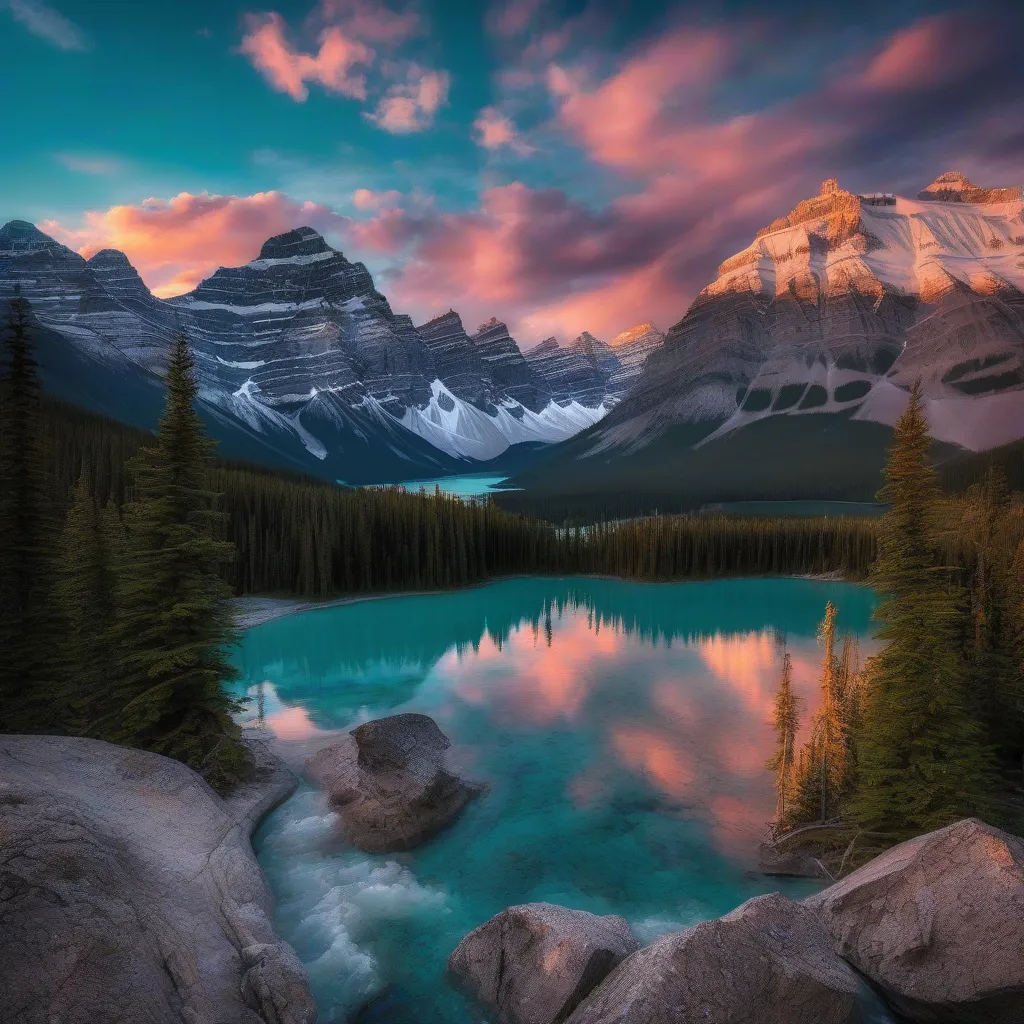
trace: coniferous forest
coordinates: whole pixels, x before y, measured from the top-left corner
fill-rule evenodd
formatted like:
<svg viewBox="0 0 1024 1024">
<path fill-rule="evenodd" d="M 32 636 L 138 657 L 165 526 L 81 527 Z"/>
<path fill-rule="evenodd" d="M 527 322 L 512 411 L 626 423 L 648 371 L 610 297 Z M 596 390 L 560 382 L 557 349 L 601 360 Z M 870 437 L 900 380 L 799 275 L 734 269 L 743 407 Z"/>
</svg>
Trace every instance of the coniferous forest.
<svg viewBox="0 0 1024 1024">
<path fill-rule="evenodd" d="M 714 515 L 659 516 L 565 527 L 503 510 L 494 500 L 472 501 L 392 487 L 350 489 L 278 471 L 219 461 L 192 406 L 197 391 L 188 342 L 179 338 L 169 367 L 165 414 L 155 437 L 45 396 L 33 359 L 29 309 L 15 299 L 5 341 L 0 418 L 3 484 L 0 520 L 4 649 L 11 653 L 0 668 L 2 730 L 58 730 L 157 750 L 186 761 L 222 790 L 246 773 L 246 756 L 223 684 L 233 673 L 226 656 L 236 638 L 226 597 L 252 593 L 324 598 L 353 593 L 443 589 L 515 574 L 595 574 L 654 580 L 709 578 L 730 575 L 823 575 L 870 582 L 885 599 L 879 612 L 882 652 L 862 666 L 854 639 L 842 635 L 834 606 L 824 609 L 820 707 L 799 744 L 801 712 L 791 688 L 787 656 L 775 710 L 780 747 L 770 762 L 778 788 L 777 833 L 825 834 L 831 850 L 853 829 L 862 853 L 976 808 L 979 795 L 999 793 L 1001 774 L 1020 770 L 1024 700 L 1024 552 L 1020 518 L 998 463 L 957 497 L 944 494 L 928 458 L 930 439 L 916 398 L 897 428 L 880 500 L 890 507 L 883 518 L 766 518 Z"/>
<path fill-rule="evenodd" d="M 802 733 L 808 738 L 800 745 L 802 710 L 793 692 L 789 654 L 785 654 L 773 715 L 777 746 L 766 767 L 774 773 L 777 797 L 774 846 L 783 853 L 817 855 L 824 869 L 837 877 L 887 846 L 967 816 L 979 816 L 1019 831 L 1022 817 L 1019 792 L 1024 746 L 1024 536 L 1020 508 L 1013 503 L 1002 466 L 995 464 L 962 497 L 945 499 L 928 456 L 930 440 L 918 388 L 896 427 L 879 499 L 889 507 L 879 524 L 876 556 L 866 580 L 883 599 L 875 614 L 880 651 L 862 663 L 855 638 L 841 634 L 835 606 L 827 605 L 819 634 L 822 651 L 818 706 Z"/>
</svg>

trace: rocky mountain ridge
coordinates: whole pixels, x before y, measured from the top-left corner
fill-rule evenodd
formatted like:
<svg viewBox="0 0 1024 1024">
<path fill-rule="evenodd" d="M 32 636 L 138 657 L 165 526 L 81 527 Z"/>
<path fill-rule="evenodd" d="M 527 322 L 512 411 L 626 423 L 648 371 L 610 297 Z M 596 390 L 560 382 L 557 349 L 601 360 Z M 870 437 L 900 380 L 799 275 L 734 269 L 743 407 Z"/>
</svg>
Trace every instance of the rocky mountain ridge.
<svg viewBox="0 0 1024 1024">
<path fill-rule="evenodd" d="M 979 189 L 958 174 L 944 174 L 915 200 L 879 193 L 860 195 L 843 190 L 833 179 L 824 183 L 820 193 L 758 233 L 749 247 L 720 264 L 717 279 L 702 290 L 648 361 L 630 393 L 601 426 L 598 447 L 642 444 L 675 423 L 706 426 L 705 441 L 769 416 L 840 411 L 857 419 L 891 424 L 902 407 L 909 384 L 922 379 L 935 437 L 978 451 L 1024 436 L 1024 194 L 1021 189 Z"/>
<path fill-rule="evenodd" d="M 222 419 L 251 436 L 256 452 L 262 442 L 289 452 L 289 458 L 321 474 L 348 480 L 402 478 L 464 470 L 498 457 L 514 445 L 548 446 L 596 423 L 622 394 L 635 372 L 610 387 L 611 373 L 551 380 L 525 357 L 503 323 L 492 317 L 470 338 L 454 310 L 416 328 L 409 316 L 395 313 L 363 263 L 352 262 L 307 226 L 268 239 L 256 259 L 240 267 L 220 268 L 188 294 L 164 301 L 153 296 L 123 252 L 105 248 L 87 260 L 26 222 L 14 220 L 0 229 L 0 299 L 19 284 L 40 324 L 104 367 L 106 373 L 161 374 L 171 338 L 180 330 L 188 334 L 196 353 L 201 397 L 214 421 Z"/>
</svg>

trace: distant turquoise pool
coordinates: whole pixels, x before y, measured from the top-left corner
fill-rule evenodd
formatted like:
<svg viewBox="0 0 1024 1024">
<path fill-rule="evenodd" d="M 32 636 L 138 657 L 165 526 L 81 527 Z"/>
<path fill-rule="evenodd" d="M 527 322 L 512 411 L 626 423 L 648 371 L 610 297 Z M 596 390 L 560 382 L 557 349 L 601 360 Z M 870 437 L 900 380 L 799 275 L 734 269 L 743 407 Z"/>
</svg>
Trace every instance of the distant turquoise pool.
<svg viewBox="0 0 1024 1024">
<path fill-rule="evenodd" d="M 815 882 L 763 878 L 751 870 L 756 847 L 773 812 L 772 784 L 764 765 L 774 739 L 768 720 L 785 642 L 806 718 L 815 705 L 820 653 L 814 634 L 829 599 L 839 607 L 839 625 L 869 643 L 873 592 L 853 585 L 792 579 L 757 579 L 678 584 L 637 584 L 602 579 L 517 579 L 443 595 L 390 598 L 302 613 L 250 629 L 237 655 L 244 691 L 255 698 L 247 716 L 299 751 L 324 743 L 332 731 L 399 710 L 421 711 L 437 719 L 467 772 L 493 786 L 450 830 L 410 854 L 370 856 L 346 848 L 335 836 L 322 794 L 305 786 L 259 828 L 255 844 L 278 901 L 277 926 L 308 966 L 324 1023 L 351 1020 L 381 1024 L 475 1024 L 483 1019 L 444 978 L 447 957 L 466 932 L 510 904 L 539 900 L 626 917 L 642 942 L 728 911 L 753 895 L 779 889 L 797 898 L 815 889 Z"/>
<path fill-rule="evenodd" d="M 499 487 L 507 477 L 492 475 L 471 475 L 457 475 L 428 480 L 403 481 L 400 485 L 415 494 L 421 489 L 432 494 L 437 486 L 444 493 L 467 499 L 485 497 Z"/>
</svg>

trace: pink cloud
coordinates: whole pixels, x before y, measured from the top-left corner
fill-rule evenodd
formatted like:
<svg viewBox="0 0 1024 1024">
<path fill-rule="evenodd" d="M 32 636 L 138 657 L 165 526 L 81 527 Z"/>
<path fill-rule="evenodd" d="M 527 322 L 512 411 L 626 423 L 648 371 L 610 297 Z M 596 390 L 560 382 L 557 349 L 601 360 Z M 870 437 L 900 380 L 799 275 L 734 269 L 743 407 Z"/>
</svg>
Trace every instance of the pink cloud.
<svg viewBox="0 0 1024 1024">
<path fill-rule="evenodd" d="M 424 69 L 416 65 L 409 65 L 406 82 L 394 84 L 387 89 L 374 112 L 365 114 L 366 118 L 392 134 L 406 134 L 421 131 L 431 126 L 438 109 L 447 102 L 450 79 L 447 72 Z"/>
<path fill-rule="evenodd" d="M 284 22 L 280 15 L 272 12 L 264 15 L 247 15 L 249 31 L 242 40 L 240 50 L 264 76 L 272 87 L 289 95 L 298 102 L 304 102 L 309 95 L 305 82 L 317 82 L 329 91 L 357 99 L 366 99 L 366 75 L 355 70 L 359 66 L 367 67 L 374 60 L 375 52 L 364 43 L 345 35 L 339 27 L 327 27 L 319 35 L 320 48 L 316 54 L 301 53 L 293 49 L 284 36 Z"/>
<path fill-rule="evenodd" d="M 351 37 L 372 43 L 390 46 L 399 44 L 423 31 L 423 23 L 419 14 L 411 9 L 396 11 L 382 4 L 366 0 L 321 0 L 320 15 L 325 22 L 342 26 Z"/>
<path fill-rule="evenodd" d="M 978 33 L 969 18 L 955 15 L 939 15 L 925 18 L 891 36 L 872 59 L 859 77 L 861 85 L 884 92 L 924 89 L 952 81 L 977 68 L 987 57 L 986 39 Z"/>
<path fill-rule="evenodd" d="M 480 111 L 474 122 L 475 137 L 478 144 L 485 149 L 496 150 L 506 147 L 522 155 L 534 152 L 534 148 L 525 142 L 519 134 L 511 120 L 494 107 L 486 107 Z"/>
<path fill-rule="evenodd" d="M 88 257 L 105 247 L 123 250 L 155 294 L 166 297 L 188 291 L 220 266 L 238 266 L 256 257 L 267 237 L 307 224 L 322 230 L 344 231 L 350 222 L 324 206 L 310 202 L 298 202 L 278 192 L 257 193 L 246 197 L 182 193 L 168 200 L 151 198 L 138 205 L 115 206 L 105 211 L 86 212 L 81 228 L 70 228 L 50 220 L 40 225 L 41 229 Z"/>
<path fill-rule="evenodd" d="M 490 9 L 485 20 L 488 30 L 499 37 L 507 38 L 521 35 L 529 28 L 541 9 L 543 0 L 498 0 Z"/>
<path fill-rule="evenodd" d="M 389 190 L 377 192 L 364 188 L 360 188 L 355 190 L 352 196 L 353 205 L 360 211 L 376 210 L 386 207 L 392 207 L 398 204 L 402 199 L 402 193 L 396 190 Z"/>
</svg>

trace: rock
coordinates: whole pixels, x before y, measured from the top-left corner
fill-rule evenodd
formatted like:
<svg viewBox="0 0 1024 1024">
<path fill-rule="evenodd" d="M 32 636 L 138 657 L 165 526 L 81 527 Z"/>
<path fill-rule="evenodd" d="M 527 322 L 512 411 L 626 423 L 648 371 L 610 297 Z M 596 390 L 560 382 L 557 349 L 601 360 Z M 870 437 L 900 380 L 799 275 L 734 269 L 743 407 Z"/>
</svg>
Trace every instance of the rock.
<svg viewBox="0 0 1024 1024">
<path fill-rule="evenodd" d="M 430 717 L 418 714 L 400 714 L 362 724 L 340 742 L 321 750 L 306 763 L 307 775 L 326 789 L 348 841 L 366 852 L 384 852 L 410 849 L 427 840 L 455 819 L 471 799 L 483 791 L 484 787 L 464 781 L 446 767 L 446 752 L 451 743 Z"/>
<path fill-rule="evenodd" d="M 805 901 L 836 939 L 841 954 L 881 988 L 894 1008 L 916 1020 L 950 1022 L 954 1024 L 1019 1024 L 1024 1018 L 1024 841 L 974 819 L 966 819 L 939 831 L 910 840 L 878 856 L 857 871 Z"/>
<path fill-rule="evenodd" d="M 254 751 L 262 775 L 225 802 L 190 768 L 159 755 L 81 738 L 3 735 L 0 739 L 0 990 L 4 995 L 0 1015 L 6 1024 L 93 1024 L 315 1024 L 317 1013 L 303 968 L 273 932 L 271 895 L 248 840 L 256 820 L 294 788 L 295 778 L 261 746 Z"/>
<path fill-rule="evenodd" d="M 871 1002 L 870 994 L 852 969 L 834 953 L 830 937 L 812 912 L 777 893 L 754 898 L 728 915 L 661 938 L 623 961 L 568 1018 L 568 1024 L 681 1024 L 709 1021 L 719 1024 L 850 1024 L 866 1020 L 861 1001 Z"/>
<path fill-rule="evenodd" d="M 450 956 L 448 968 L 484 1003 L 498 1011 L 502 1024 L 558 1024 L 567 1019 L 579 1003 L 617 964 L 639 947 L 624 918 L 595 915 L 546 903 L 536 903 L 508 908 L 468 934 Z"/>
<path fill-rule="evenodd" d="M 790 852 L 781 851 L 771 844 L 762 843 L 759 847 L 758 855 L 759 865 L 762 873 L 769 876 L 831 879 L 819 861 L 808 853 L 799 850 Z"/>
<path fill-rule="evenodd" d="M 308 1011 L 311 1002 L 309 986 L 305 971 L 295 952 L 284 944 L 254 944 L 243 949 L 241 955 L 243 974 L 241 992 L 246 1005 L 259 1013 L 266 1024 L 291 1024 L 291 1022 L 307 1020 L 314 1021 L 315 1017 L 304 1016 Z"/>
</svg>

